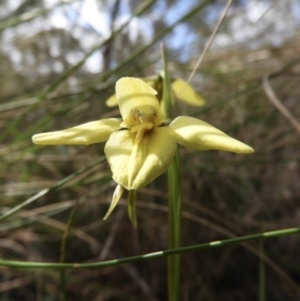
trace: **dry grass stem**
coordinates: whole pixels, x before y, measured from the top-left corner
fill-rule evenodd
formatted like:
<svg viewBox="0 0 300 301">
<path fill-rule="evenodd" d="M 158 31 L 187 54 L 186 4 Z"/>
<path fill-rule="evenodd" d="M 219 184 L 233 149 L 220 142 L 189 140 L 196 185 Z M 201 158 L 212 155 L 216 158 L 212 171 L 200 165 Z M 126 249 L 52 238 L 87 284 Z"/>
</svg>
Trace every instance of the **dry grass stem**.
<svg viewBox="0 0 300 301">
<path fill-rule="evenodd" d="M 266 95 L 271 102 L 280 112 L 293 126 L 299 133 L 300 135 L 300 124 L 299 122 L 292 114 L 282 103 L 276 95 L 273 89 L 270 84 L 269 77 L 267 74 L 263 79 L 263 88 Z"/>
</svg>

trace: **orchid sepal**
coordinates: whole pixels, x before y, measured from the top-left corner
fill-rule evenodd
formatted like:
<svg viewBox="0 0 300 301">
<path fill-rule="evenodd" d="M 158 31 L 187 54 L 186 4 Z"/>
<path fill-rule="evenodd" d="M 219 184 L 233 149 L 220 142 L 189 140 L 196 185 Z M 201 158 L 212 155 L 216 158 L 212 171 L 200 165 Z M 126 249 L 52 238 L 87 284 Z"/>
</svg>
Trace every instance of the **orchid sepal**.
<svg viewBox="0 0 300 301">
<path fill-rule="evenodd" d="M 123 121 L 119 118 L 112 118 L 108 119 L 104 119 L 90 122 L 64 130 L 44 133 L 37 134 L 32 137 L 33 143 L 40 145 L 87 145 L 95 143 L 99 143 L 107 141 L 111 134 L 119 129 L 120 123 Z"/>
</svg>

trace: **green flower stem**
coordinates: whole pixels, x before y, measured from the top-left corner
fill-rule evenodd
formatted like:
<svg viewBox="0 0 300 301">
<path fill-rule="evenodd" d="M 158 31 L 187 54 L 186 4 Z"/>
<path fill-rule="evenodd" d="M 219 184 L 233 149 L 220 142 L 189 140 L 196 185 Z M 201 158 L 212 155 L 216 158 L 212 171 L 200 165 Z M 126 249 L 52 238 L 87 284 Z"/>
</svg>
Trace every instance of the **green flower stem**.
<svg viewBox="0 0 300 301">
<path fill-rule="evenodd" d="M 260 240 L 259 241 L 259 249 L 260 253 L 259 262 L 259 301 L 265 301 L 266 299 L 266 274 L 265 261 L 263 260 L 263 256 L 265 256 L 264 244 L 264 240 L 262 239 Z"/>
<path fill-rule="evenodd" d="M 128 195 L 128 201 L 127 199 L 128 205 L 128 212 L 129 218 L 132 223 L 135 226 L 133 227 L 137 227 L 136 207 L 136 190 L 129 190 Z"/>
<path fill-rule="evenodd" d="M 179 155 L 178 150 L 168 170 L 168 178 L 169 200 L 169 231 L 168 244 L 170 249 L 177 248 L 181 247 L 181 222 L 182 218 L 181 211 L 181 187 L 180 170 Z M 181 257 L 179 253 L 168 258 L 168 273 L 169 295 L 169 301 L 175 301 L 179 300 L 180 292 L 180 263 Z"/>
<path fill-rule="evenodd" d="M 181 222 L 182 218 L 181 201 L 181 187 L 179 155 L 178 150 L 177 150 L 172 162 L 168 169 L 168 194 L 169 192 L 168 201 L 168 245 L 169 249 L 178 248 L 181 246 Z M 178 301 L 180 298 L 180 262 L 181 258 L 180 254 L 177 254 L 168 258 L 168 295 L 169 301 Z M 161 48 L 163 63 L 163 70 L 164 74 L 163 79 L 163 91 L 162 100 L 165 107 L 165 118 L 169 120 L 172 116 L 172 109 L 171 90 L 166 57 L 163 46 Z"/>
<path fill-rule="evenodd" d="M 27 262 L 0 259 L 0 266 L 5 266 L 17 268 L 32 268 L 55 269 L 81 269 L 96 268 L 119 265 L 129 263 L 154 259 L 172 255 L 202 250 L 205 249 L 222 247 L 255 240 L 262 239 L 266 239 L 296 234 L 300 234 L 300 227 L 295 228 L 290 228 L 256 234 L 233 238 L 200 244 L 184 247 L 155 252 L 151 253 L 118 259 L 91 263 L 49 263 Z"/>
<path fill-rule="evenodd" d="M 70 231 L 75 212 L 77 208 L 78 204 L 78 200 L 77 200 L 74 207 L 72 209 L 68 219 L 67 226 L 63 235 L 60 248 L 60 263 L 63 263 L 65 260 L 65 254 L 67 241 Z M 61 293 L 61 300 L 63 301 L 67 301 L 67 297 L 66 284 L 65 270 L 61 270 L 60 273 Z"/>
</svg>

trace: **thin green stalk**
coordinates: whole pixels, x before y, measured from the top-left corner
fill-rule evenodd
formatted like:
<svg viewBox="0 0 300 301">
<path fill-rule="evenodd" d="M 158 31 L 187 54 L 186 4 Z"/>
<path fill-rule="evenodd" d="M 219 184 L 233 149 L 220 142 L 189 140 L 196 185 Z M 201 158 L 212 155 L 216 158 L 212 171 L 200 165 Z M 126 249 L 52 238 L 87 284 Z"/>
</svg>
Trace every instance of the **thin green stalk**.
<svg viewBox="0 0 300 301">
<path fill-rule="evenodd" d="M 259 281 L 258 286 L 258 300 L 261 301 L 266 301 L 266 274 L 265 263 L 264 259 L 266 256 L 264 245 L 264 240 L 262 239 L 258 241 L 259 257 L 259 272 L 258 277 Z M 259 217 L 260 221 L 260 231 L 263 232 L 264 228 L 264 216 L 265 208 L 264 203 L 260 198 L 259 206 L 260 204 L 260 213 Z"/>
<path fill-rule="evenodd" d="M 180 170 L 179 155 L 177 151 L 175 156 L 168 170 L 168 179 L 169 201 L 169 237 L 168 241 L 170 249 L 175 248 L 179 248 L 181 245 L 181 222 L 182 218 L 181 213 L 181 187 Z M 180 294 L 180 267 L 181 257 L 179 253 L 168 258 L 169 295 L 169 301 L 175 301 L 179 300 Z"/>
<path fill-rule="evenodd" d="M 168 170 L 168 245 L 169 249 L 178 248 L 181 246 L 181 222 L 182 218 L 181 201 L 181 185 L 179 155 L 178 149 Z M 178 301 L 180 298 L 180 262 L 181 258 L 180 254 L 177 254 L 168 258 L 168 293 L 169 301 Z M 163 80 L 163 95 L 162 100 L 165 107 L 165 118 L 169 120 L 172 116 L 172 107 L 170 83 L 167 67 L 167 62 L 164 50 L 162 46 L 162 54 L 164 71 Z"/>
<path fill-rule="evenodd" d="M 135 227 L 137 227 L 136 207 L 136 190 L 129 190 L 128 195 L 128 215 L 130 220 L 134 226 Z"/>
<path fill-rule="evenodd" d="M 78 205 L 78 199 L 72 209 L 67 222 L 67 226 L 63 234 L 63 235 L 60 248 L 60 263 L 64 263 L 65 259 L 66 246 L 68 237 L 70 232 L 71 227 L 75 212 Z M 66 283 L 65 270 L 61 270 L 60 273 L 61 294 L 61 300 L 63 301 L 67 301 Z"/>
<path fill-rule="evenodd" d="M 14 27 L 20 25 L 21 23 L 28 22 L 36 18 L 46 14 L 59 7 L 67 4 L 66 2 L 62 2 L 58 4 L 49 8 L 39 8 L 33 9 L 30 11 L 22 14 L 18 16 L 7 19 L 0 23 L 0 32 L 4 30 L 5 29 Z"/>
<path fill-rule="evenodd" d="M 259 241 L 259 248 L 260 252 L 259 263 L 259 301 L 266 301 L 266 276 L 265 265 L 265 261 L 263 260 L 263 256 L 267 256 L 265 255 L 264 244 L 264 240 L 262 239 L 260 240 Z"/>
<path fill-rule="evenodd" d="M 299 234 L 300 232 L 300 227 L 295 228 L 290 228 L 262 233 L 233 238 L 200 244 L 184 247 L 160 251 L 146 254 L 129 257 L 118 259 L 89 263 L 54 263 L 42 262 L 44 263 L 35 262 L 7 260 L 4 259 L 0 260 L 0 266 L 6 266 L 16 268 L 31 268 L 54 269 L 80 269 L 97 268 L 111 266 L 115 266 L 123 264 L 154 259 L 172 255 L 179 254 L 207 249 L 212 248 L 217 248 L 255 240 L 262 239 L 266 239 L 290 235 Z"/>
</svg>

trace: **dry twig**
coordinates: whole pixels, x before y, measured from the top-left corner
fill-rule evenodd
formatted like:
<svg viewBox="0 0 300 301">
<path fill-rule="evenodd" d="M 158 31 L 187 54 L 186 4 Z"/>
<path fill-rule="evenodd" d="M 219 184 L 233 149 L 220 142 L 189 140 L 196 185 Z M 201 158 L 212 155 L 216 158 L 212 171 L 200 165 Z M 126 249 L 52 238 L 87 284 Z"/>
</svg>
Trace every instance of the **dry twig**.
<svg viewBox="0 0 300 301">
<path fill-rule="evenodd" d="M 280 111 L 282 115 L 288 119 L 289 121 L 300 134 L 300 124 L 298 121 L 282 103 L 278 98 L 275 93 L 270 84 L 269 77 L 269 75 L 265 75 L 263 79 L 263 88 L 266 95 L 274 106 Z"/>
</svg>

